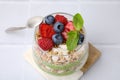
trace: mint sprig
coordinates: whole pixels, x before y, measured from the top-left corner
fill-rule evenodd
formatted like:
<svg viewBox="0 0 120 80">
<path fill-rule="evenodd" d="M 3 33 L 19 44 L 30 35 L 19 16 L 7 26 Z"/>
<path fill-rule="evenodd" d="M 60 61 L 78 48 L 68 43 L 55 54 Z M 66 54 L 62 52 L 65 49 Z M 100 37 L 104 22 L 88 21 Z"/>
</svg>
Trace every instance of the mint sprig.
<svg viewBox="0 0 120 80">
<path fill-rule="evenodd" d="M 79 38 L 79 36 L 77 31 L 70 31 L 68 34 L 68 38 L 66 42 L 67 46 L 67 49 L 71 51 L 74 50 L 75 47 L 76 49 Z"/>
<path fill-rule="evenodd" d="M 66 42 L 67 46 L 67 49 L 70 51 L 74 50 L 77 46 L 77 45 L 79 38 L 79 32 L 82 28 L 84 23 L 84 21 L 82 17 L 79 13 L 78 13 L 74 15 L 73 18 L 73 22 L 75 29 L 74 31 L 70 31 L 67 35 L 68 35 L 68 38 Z"/>
<path fill-rule="evenodd" d="M 76 30 L 79 31 L 81 30 L 79 29 L 82 29 L 84 22 L 83 18 L 82 18 L 81 14 L 78 13 L 74 15 L 73 19 L 73 23 L 75 27 Z"/>
</svg>

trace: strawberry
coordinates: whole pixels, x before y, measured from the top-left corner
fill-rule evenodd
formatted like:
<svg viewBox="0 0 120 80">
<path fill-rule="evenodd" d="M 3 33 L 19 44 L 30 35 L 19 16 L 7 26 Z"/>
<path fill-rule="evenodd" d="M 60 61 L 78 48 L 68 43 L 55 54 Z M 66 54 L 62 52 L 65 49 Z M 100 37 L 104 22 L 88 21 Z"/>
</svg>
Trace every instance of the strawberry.
<svg viewBox="0 0 120 80">
<path fill-rule="evenodd" d="M 75 28 L 72 21 L 69 21 L 65 27 L 66 32 L 68 32 L 74 30 L 75 30 Z"/>
<path fill-rule="evenodd" d="M 67 18 L 62 15 L 56 15 L 55 17 L 55 21 L 58 22 L 60 22 L 64 24 L 64 27 L 66 25 L 68 21 Z"/>
<path fill-rule="evenodd" d="M 68 32 L 74 30 L 75 30 L 74 26 L 72 21 L 69 21 L 66 25 L 64 31 L 63 30 L 62 34 L 65 40 L 68 38 L 67 35 Z"/>
<path fill-rule="evenodd" d="M 54 31 L 52 26 L 44 23 L 41 23 L 39 26 L 39 31 L 41 36 L 45 38 L 52 38 L 52 35 L 56 34 L 55 33 L 55 31 Z"/>
<path fill-rule="evenodd" d="M 68 33 L 64 31 L 63 33 L 62 31 L 62 35 L 65 41 L 68 37 L 67 34 Z"/>
<path fill-rule="evenodd" d="M 38 39 L 38 44 L 44 51 L 52 49 L 52 48 L 54 45 L 52 40 L 48 38 L 40 38 L 42 39 Z"/>
</svg>

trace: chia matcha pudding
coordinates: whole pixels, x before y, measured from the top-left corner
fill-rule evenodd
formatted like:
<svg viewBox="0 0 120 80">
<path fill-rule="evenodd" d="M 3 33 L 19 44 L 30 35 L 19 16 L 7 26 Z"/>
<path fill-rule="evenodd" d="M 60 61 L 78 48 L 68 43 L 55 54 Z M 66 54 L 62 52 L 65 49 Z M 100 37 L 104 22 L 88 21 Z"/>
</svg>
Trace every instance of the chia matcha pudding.
<svg viewBox="0 0 120 80">
<path fill-rule="evenodd" d="M 87 59 L 88 55 L 88 43 L 86 39 L 86 35 L 84 26 L 84 22 L 82 16 L 78 13 L 74 15 L 69 14 L 65 13 L 54 13 L 44 17 L 44 18 L 40 25 L 36 27 L 35 32 L 35 38 L 33 48 L 33 58 L 36 63 L 39 67 L 39 68 L 45 72 L 55 75 L 62 76 L 74 73 L 76 70 L 80 70 L 85 63 Z"/>
</svg>

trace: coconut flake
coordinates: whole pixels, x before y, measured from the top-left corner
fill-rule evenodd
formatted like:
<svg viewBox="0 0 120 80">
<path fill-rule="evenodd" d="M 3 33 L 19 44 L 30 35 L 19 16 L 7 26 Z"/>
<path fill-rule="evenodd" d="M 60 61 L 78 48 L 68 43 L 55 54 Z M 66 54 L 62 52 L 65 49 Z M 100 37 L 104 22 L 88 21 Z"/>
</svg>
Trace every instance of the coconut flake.
<svg viewBox="0 0 120 80">
<path fill-rule="evenodd" d="M 57 62 L 59 58 L 57 57 L 59 56 L 52 56 L 52 58 L 53 62 Z"/>
</svg>

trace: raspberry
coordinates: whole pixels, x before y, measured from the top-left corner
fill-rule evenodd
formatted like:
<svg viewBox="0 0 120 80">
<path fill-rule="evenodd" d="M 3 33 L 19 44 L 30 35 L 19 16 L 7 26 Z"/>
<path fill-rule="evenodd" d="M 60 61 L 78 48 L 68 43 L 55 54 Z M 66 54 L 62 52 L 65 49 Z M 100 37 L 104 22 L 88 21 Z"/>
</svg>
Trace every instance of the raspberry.
<svg viewBox="0 0 120 80">
<path fill-rule="evenodd" d="M 56 34 L 55 33 L 55 31 L 54 31 L 52 26 L 44 23 L 43 23 L 39 25 L 39 31 L 41 36 L 45 38 L 52 38 L 52 35 Z"/>
<path fill-rule="evenodd" d="M 67 22 L 67 18 L 66 18 L 62 15 L 56 15 L 55 17 L 55 21 L 58 22 L 60 22 L 64 24 L 65 25 L 66 25 L 68 21 Z"/>
<path fill-rule="evenodd" d="M 52 49 L 53 45 L 54 45 L 52 40 L 48 38 L 42 38 L 38 40 L 38 44 L 42 49 L 46 51 L 47 50 L 48 50 Z"/>
</svg>

